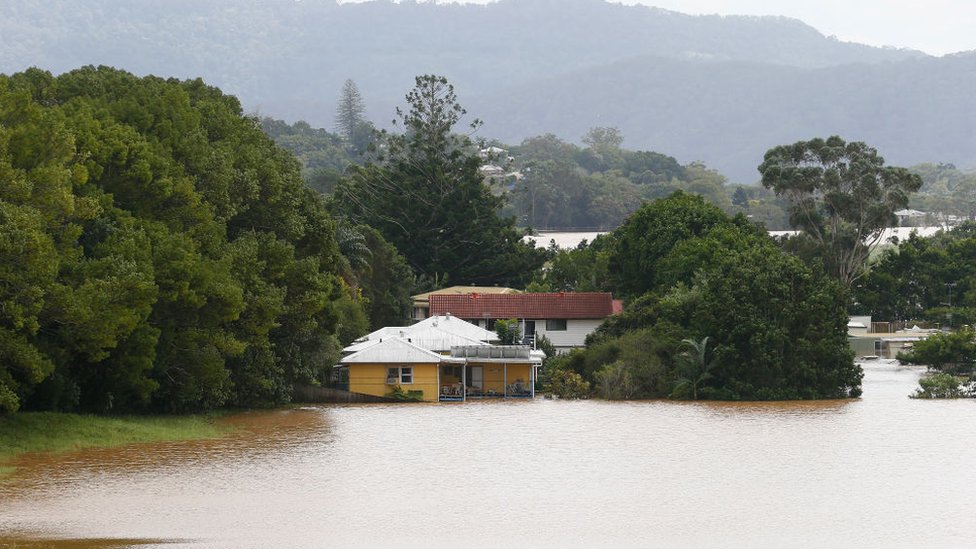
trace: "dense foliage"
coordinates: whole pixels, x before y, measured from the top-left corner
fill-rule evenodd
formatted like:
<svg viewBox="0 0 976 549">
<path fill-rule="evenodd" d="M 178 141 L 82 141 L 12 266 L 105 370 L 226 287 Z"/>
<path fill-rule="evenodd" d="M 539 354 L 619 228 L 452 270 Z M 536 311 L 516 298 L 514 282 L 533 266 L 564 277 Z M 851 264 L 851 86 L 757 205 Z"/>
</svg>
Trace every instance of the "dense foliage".
<svg viewBox="0 0 976 549">
<path fill-rule="evenodd" d="M 671 157 L 653 151 L 633 151 L 621 147 L 624 137 L 616 128 L 594 127 L 583 138 L 584 148 L 565 142 L 551 134 L 527 139 L 517 146 L 506 149 L 510 154 L 506 159 L 494 159 L 510 170 L 509 174 L 496 180 L 496 185 L 510 192 L 510 202 L 505 212 L 517 217 L 520 224 L 536 229 L 615 228 L 644 201 L 662 198 L 679 189 L 697 193 L 727 211 L 732 207 L 725 185 L 725 178 L 697 162 L 684 166 Z"/>
<path fill-rule="evenodd" d="M 32 69 L 0 80 L 0 412 L 19 408 L 86 411 L 197 410 L 227 405 L 258 406 L 288 401 L 292 383 L 320 380 L 333 364 L 346 311 L 362 307 L 338 275 L 339 258 L 333 222 L 316 194 L 304 187 L 296 160 L 266 137 L 254 120 L 243 116 L 239 102 L 202 82 L 139 78 L 115 69 L 87 67 L 58 76 Z"/>
<path fill-rule="evenodd" d="M 921 177 L 922 185 L 918 192 L 911 197 L 910 204 L 911 208 L 922 211 L 927 214 L 918 219 L 912 225 L 945 225 L 952 224 L 960 220 L 976 220 L 976 169 L 962 170 L 951 164 L 941 163 L 937 164 L 927 163 L 914 166 L 910 169 Z"/>
<path fill-rule="evenodd" d="M 762 184 L 789 200 L 790 224 L 801 231 L 799 238 L 807 239 L 828 272 L 848 288 L 864 274 L 867 260 L 872 249 L 880 241 L 884 229 L 893 225 L 895 220 L 894 212 L 907 207 L 910 195 L 923 185 L 920 177 L 904 168 L 884 166 L 884 160 L 875 149 L 862 142 L 846 142 L 836 135 L 825 139 L 817 138 L 769 149 L 758 169 L 762 176 Z"/>
<path fill-rule="evenodd" d="M 644 206 L 613 234 L 615 245 L 610 257 L 616 283 L 633 296 L 623 314 L 612 317 L 589 338 L 587 351 L 569 355 L 554 367 L 578 373 L 606 396 L 623 398 L 650 397 L 700 398 L 744 400 L 835 398 L 860 395 L 861 371 L 853 362 L 846 335 L 846 293 L 839 284 L 780 250 L 763 231 L 740 218 L 730 218 L 698 196 L 677 193 L 668 198 Z"/>
<path fill-rule="evenodd" d="M 903 362 L 925 365 L 933 369 L 946 373 L 954 374 L 965 373 L 973 374 L 976 366 L 976 332 L 968 326 L 955 332 L 942 332 L 936 333 L 914 344 L 913 348 L 909 351 L 898 355 L 898 359 Z"/>
<path fill-rule="evenodd" d="M 522 285 L 543 262 L 545 253 L 522 241 L 523 232 L 515 227 L 512 219 L 498 216 L 504 200 L 487 187 L 479 170 L 482 161 L 470 139 L 452 132 L 465 113 L 457 102 L 452 86 L 442 77 L 429 75 L 416 78 L 415 88 L 407 95 L 408 111 L 398 112 L 404 133 L 384 135 L 380 146 L 383 152 L 379 160 L 351 170 L 350 175 L 341 182 L 335 195 L 335 207 L 356 222 L 374 227 L 400 252 L 418 275 L 440 281 L 449 280 L 455 283 L 497 283 L 507 285 Z"/>
<path fill-rule="evenodd" d="M 300 121 L 290 125 L 282 121 L 264 117 L 261 121 L 261 127 L 278 145 L 292 153 L 301 163 L 303 176 L 310 187 L 321 194 L 331 194 L 341 176 L 349 166 L 359 161 L 359 157 L 350 149 L 339 135 L 320 128 L 313 128 L 306 122 Z"/>
<path fill-rule="evenodd" d="M 976 263 L 976 224 L 968 223 L 928 238 L 913 234 L 897 246 L 886 249 L 867 275 L 855 285 L 853 312 L 883 319 L 900 320 L 926 319 L 950 326 L 976 325 L 976 273 L 973 268 Z"/>
</svg>

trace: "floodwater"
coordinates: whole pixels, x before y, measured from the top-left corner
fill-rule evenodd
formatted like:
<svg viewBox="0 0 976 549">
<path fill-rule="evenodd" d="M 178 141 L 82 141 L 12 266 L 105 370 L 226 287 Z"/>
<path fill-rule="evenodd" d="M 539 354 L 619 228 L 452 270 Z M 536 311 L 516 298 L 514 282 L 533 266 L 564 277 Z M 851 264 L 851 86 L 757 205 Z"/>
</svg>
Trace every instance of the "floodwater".
<svg viewBox="0 0 976 549">
<path fill-rule="evenodd" d="M 166 547 L 499 547 L 972 547 L 976 485 L 976 400 L 922 401 L 909 399 L 921 370 L 875 361 L 865 365 L 864 398 L 851 401 L 728 404 L 716 403 L 557 401 L 474 402 L 454 404 L 320 406 L 283 411 L 242 413 L 229 419 L 243 428 L 218 441 L 153 444 L 24 459 L 0 487 L 0 546 L 38 539 L 42 546 L 160 545 Z"/>
</svg>

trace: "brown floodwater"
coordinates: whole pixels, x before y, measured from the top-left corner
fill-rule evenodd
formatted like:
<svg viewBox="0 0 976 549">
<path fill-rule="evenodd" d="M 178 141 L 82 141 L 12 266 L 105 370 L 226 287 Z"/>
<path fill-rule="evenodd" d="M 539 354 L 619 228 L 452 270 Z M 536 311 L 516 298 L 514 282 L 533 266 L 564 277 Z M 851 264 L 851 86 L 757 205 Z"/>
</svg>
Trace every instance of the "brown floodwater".
<svg viewBox="0 0 976 549">
<path fill-rule="evenodd" d="M 974 494 L 976 490 L 976 400 L 922 401 L 908 399 L 922 370 L 876 361 L 865 366 L 864 397 L 859 400 L 779 403 L 713 403 L 566 401 L 473 402 L 454 404 L 316 406 L 282 411 L 242 413 L 227 419 L 242 428 L 224 440 L 152 444 L 24 458 L 0 487 L 0 544 L 63 547 L 159 546 L 166 547 L 499 547 L 613 546 L 618 547 L 972 547 Z"/>
</svg>

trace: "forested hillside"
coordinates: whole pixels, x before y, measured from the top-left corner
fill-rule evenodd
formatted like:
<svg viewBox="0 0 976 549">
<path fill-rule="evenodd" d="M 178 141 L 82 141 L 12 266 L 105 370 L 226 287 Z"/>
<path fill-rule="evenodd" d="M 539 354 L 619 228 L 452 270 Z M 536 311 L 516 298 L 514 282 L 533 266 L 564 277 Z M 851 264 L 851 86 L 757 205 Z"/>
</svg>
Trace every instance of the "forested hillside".
<svg viewBox="0 0 976 549">
<path fill-rule="evenodd" d="M 512 141 L 544 131 L 568 136 L 583 135 L 594 119 L 619 128 L 627 137 L 626 146 L 668 151 L 682 162 L 701 160 L 736 182 L 750 183 L 759 180 L 755 169 L 770 146 L 830 133 L 874 144 L 890 163 L 908 165 L 930 162 L 952 162 L 964 167 L 976 166 L 976 102 L 969 90 L 976 89 L 976 53 L 871 65 L 863 64 L 810 69 L 752 62 L 687 61 L 649 57 L 520 84 L 504 92 L 473 98 L 470 108 L 487 121 L 483 132 L 499 139 Z"/>
<path fill-rule="evenodd" d="M 330 374 L 339 345 L 337 334 L 357 335 L 366 328 L 362 304 L 342 279 L 334 223 L 317 194 L 306 189 L 293 156 L 276 146 L 242 110 L 237 100 L 198 80 L 181 81 L 137 77 L 116 69 L 86 67 L 55 77 L 39 69 L 0 78 L 0 294 L 0 413 L 21 409 L 104 411 L 196 411 L 225 405 L 262 406 L 288 401 L 293 383 L 312 383 Z"/>
<path fill-rule="evenodd" d="M 0 72 L 12 73 L 34 65 L 57 73 L 88 64 L 117 66 L 136 73 L 204 79 L 239 97 L 246 111 L 289 121 L 306 120 L 314 127 L 333 128 L 335 106 L 345 79 L 352 78 L 360 87 L 370 120 L 386 128 L 405 88 L 416 74 L 444 74 L 457 88 L 459 97 L 473 115 L 487 121 L 480 134 L 514 144 L 532 136 L 552 133 L 574 141 L 595 125 L 620 127 L 629 149 L 665 151 L 684 164 L 699 160 L 738 182 L 755 182 L 762 152 L 777 144 L 829 133 L 873 143 L 892 163 L 951 162 L 963 167 L 976 166 L 976 146 L 973 142 L 973 55 L 936 59 L 917 52 L 877 48 L 837 41 L 796 20 L 777 17 L 690 16 L 644 6 L 625 6 L 597 0 L 503 0 L 486 6 L 383 1 L 338 4 L 331 0 L 254 0 L 178 0 L 162 3 L 133 3 L 119 1 L 13 0 L 0 4 Z"/>
</svg>

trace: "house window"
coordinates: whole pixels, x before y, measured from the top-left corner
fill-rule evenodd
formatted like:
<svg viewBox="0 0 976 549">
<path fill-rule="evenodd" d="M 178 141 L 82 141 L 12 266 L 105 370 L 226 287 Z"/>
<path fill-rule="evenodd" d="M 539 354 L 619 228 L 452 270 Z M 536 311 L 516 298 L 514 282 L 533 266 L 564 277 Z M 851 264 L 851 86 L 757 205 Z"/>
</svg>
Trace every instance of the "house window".
<svg viewBox="0 0 976 549">
<path fill-rule="evenodd" d="M 567 331 L 567 319 L 547 319 L 546 322 L 546 331 Z"/>
<path fill-rule="evenodd" d="M 413 374 L 412 367 L 389 367 L 386 382 L 388 385 L 413 384 Z"/>
</svg>

